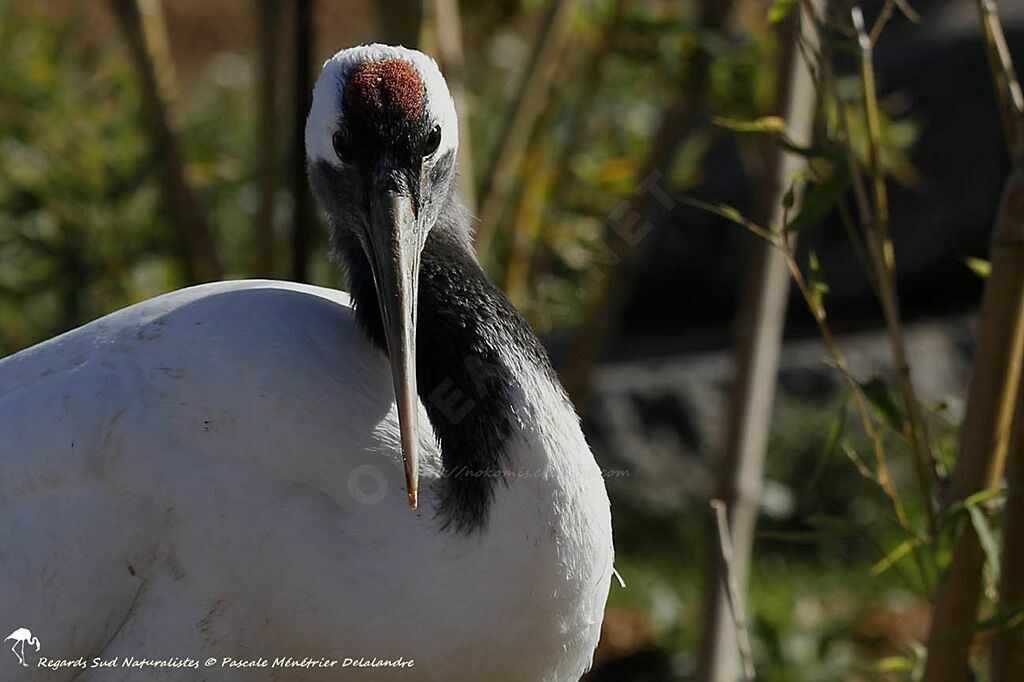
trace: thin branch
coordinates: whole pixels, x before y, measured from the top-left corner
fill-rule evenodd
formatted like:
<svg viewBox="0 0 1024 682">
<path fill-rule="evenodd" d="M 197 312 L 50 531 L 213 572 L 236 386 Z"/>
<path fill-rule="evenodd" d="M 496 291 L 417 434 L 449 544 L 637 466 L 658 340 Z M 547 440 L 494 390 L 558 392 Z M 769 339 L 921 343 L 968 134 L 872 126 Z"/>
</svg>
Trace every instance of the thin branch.
<svg viewBox="0 0 1024 682">
<path fill-rule="evenodd" d="M 682 203 L 719 215 L 739 225 L 754 235 L 777 247 L 781 247 L 784 238 L 781 232 L 771 231 L 744 217 L 733 209 L 727 213 L 723 207 L 690 197 L 683 197 Z"/>
<path fill-rule="evenodd" d="M 876 43 L 893 15 L 896 8 L 899 8 L 901 12 L 913 23 L 919 23 L 920 17 L 914 9 L 904 0 L 887 0 L 887 1 L 872 27 L 870 34 L 871 42 Z"/>
<path fill-rule="evenodd" d="M 276 190 L 277 144 L 277 80 L 276 76 L 279 47 L 279 28 L 280 0 L 259 0 L 257 4 L 258 21 L 257 46 L 259 78 L 258 89 L 259 134 L 256 144 L 259 151 L 259 203 L 256 218 L 256 250 L 255 273 L 262 277 L 272 277 L 274 270 L 275 243 L 274 234 L 274 210 Z"/>
<path fill-rule="evenodd" d="M 874 451 L 876 464 L 876 473 L 880 487 L 890 500 L 898 522 L 903 530 L 912 534 L 907 515 L 900 496 L 890 473 L 882 434 L 875 424 L 860 386 L 854 377 L 828 323 L 825 309 L 808 284 L 796 260 L 794 252 L 786 240 L 777 239 L 762 227 L 751 224 L 755 229 L 748 228 L 753 233 L 759 236 L 765 236 L 785 254 L 787 267 L 804 301 L 816 322 L 832 363 L 838 372 L 851 396 L 854 408 L 865 434 L 871 443 Z"/>
<path fill-rule="evenodd" d="M 577 406 L 585 404 L 592 369 L 617 329 L 629 296 L 633 293 L 639 270 L 654 242 L 647 234 L 654 223 L 643 221 L 666 215 L 676 202 L 660 183 L 669 173 L 676 153 L 684 141 L 697 132 L 707 128 L 712 57 L 703 41 L 695 41 L 684 56 L 690 76 L 663 113 L 660 126 L 649 146 L 647 156 L 636 177 L 637 189 L 632 197 L 617 208 L 615 217 L 609 216 L 606 245 L 612 250 L 612 259 L 598 265 L 588 284 L 582 320 L 575 333 L 561 373 L 563 384 Z M 722 31 L 733 8 L 732 0 L 701 0 L 700 5 L 700 31 L 710 33 Z M 627 232 L 640 226 L 642 234 L 631 233 L 628 238 L 622 238 L 621 230 Z"/>
<path fill-rule="evenodd" d="M 160 32 L 151 25 L 163 21 L 159 6 L 144 0 L 145 13 L 137 0 L 107 0 L 118 21 L 140 81 L 144 110 L 151 133 L 159 166 L 163 201 L 170 229 L 174 232 L 187 279 L 192 282 L 220 279 L 222 271 L 205 214 L 197 195 L 186 176 L 184 162 L 175 130 L 172 113 L 173 91 L 165 91 L 174 80 L 166 74 L 174 67 L 167 54 L 161 53 L 158 40 L 155 50 L 151 39 Z"/>
<path fill-rule="evenodd" d="M 865 246 L 854 222 L 851 210 L 845 197 L 840 197 L 836 207 L 839 217 L 859 263 L 869 283 L 876 298 L 880 298 L 878 287 L 873 270 L 870 266 Z"/>
<path fill-rule="evenodd" d="M 550 141 L 549 136 L 539 135 L 538 141 L 532 145 L 524 160 L 524 177 L 505 264 L 502 288 L 516 306 L 521 308 L 527 305 L 527 297 L 529 268 L 534 246 L 541 231 L 548 197 L 552 184 L 554 170 L 549 164 L 548 156 L 545 152 Z"/>
<path fill-rule="evenodd" d="M 732 544 L 725 503 L 716 499 L 710 503 L 715 512 L 717 533 L 720 550 L 720 557 L 723 567 L 722 577 L 736 635 L 736 640 L 745 678 L 749 682 L 756 680 L 756 671 L 753 664 L 752 650 L 742 594 L 732 569 L 733 561 Z"/>
<path fill-rule="evenodd" d="M 155 78 L 166 107 L 171 125 L 176 127 L 178 122 L 180 91 L 176 70 L 170 47 L 170 43 L 161 0 L 138 0 L 142 31 L 150 54 L 152 58 Z"/>
<path fill-rule="evenodd" d="M 458 178 L 460 194 L 467 207 L 472 211 L 476 209 L 476 196 L 474 184 L 474 168 L 470 127 L 471 115 L 470 98 L 467 91 L 461 20 L 458 0 L 424 0 L 424 12 L 423 31 L 431 30 L 431 49 L 435 49 L 458 114 L 459 124 L 458 164 L 459 174 Z"/>
<path fill-rule="evenodd" d="M 555 0 L 548 11 L 540 31 L 528 68 L 490 164 L 480 197 L 480 210 L 475 242 L 478 255 L 483 261 L 490 257 L 491 245 L 506 206 L 530 136 L 540 115 L 558 63 L 569 35 L 568 25 L 576 0 Z"/>
<path fill-rule="evenodd" d="M 884 172 L 881 165 L 881 136 L 872 55 L 872 44 L 864 29 L 863 17 L 859 8 L 855 7 L 852 12 L 853 24 L 858 36 L 865 111 L 869 140 L 869 162 L 874 202 L 872 220 L 868 221 L 867 240 L 872 263 L 874 267 L 899 385 L 907 415 L 903 425 L 903 433 L 914 453 L 915 469 L 924 502 L 925 516 L 930 536 L 934 538 L 938 532 L 932 492 L 939 490 L 939 482 L 929 436 L 912 381 L 899 307 L 894 249 L 889 228 L 888 200 Z"/>
<path fill-rule="evenodd" d="M 306 160 L 304 140 L 305 118 L 309 109 L 312 89 L 313 31 L 313 0 L 294 0 L 293 79 L 292 100 L 293 104 L 291 125 L 292 129 L 290 159 L 290 181 L 293 210 L 292 215 L 291 278 L 299 283 L 308 279 L 308 257 L 313 220 L 310 210 L 310 197 L 306 171 Z"/>
<path fill-rule="evenodd" d="M 534 137 L 528 163 L 524 168 L 525 184 L 520 194 L 512 244 L 506 259 L 503 288 L 515 304 L 526 306 L 524 313 L 529 320 L 536 312 L 527 304 L 534 285 L 533 278 L 551 254 L 542 227 L 552 191 L 565 188 L 570 180 L 572 163 L 586 139 L 587 117 L 600 91 L 610 52 L 607 47 L 621 30 L 626 0 L 616 0 L 611 15 L 594 39 L 573 52 L 565 61 L 560 78 L 588 84 L 572 103 L 551 101 L 541 117 L 540 133 Z M 551 134 L 552 128 L 547 122 L 568 107 L 570 120 L 564 126 L 569 132 L 567 140 L 556 151 L 556 137 Z"/>
<path fill-rule="evenodd" d="M 876 462 L 876 472 L 881 488 L 891 502 L 898 521 L 905 531 L 910 532 L 907 515 L 898 491 L 890 473 L 883 439 L 872 418 L 860 386 L 855 380 L 826 320 L 825 309 L 807 284 L 791 250 L 784 246 L 787 257 L 787 265 L 798 288 L 818 326 L 830 356 L 851 395 L 855 411 L 865 433 L 872 444 Z"/>
<path fill-rule="evenodd" d="M 588 140 L 589 116 L 594 110 L 594 104 L 605 80 L 609 58 L 613 51 L 609 48 L 627 27 L 623 19 L 628 0 L 615 0 L 610 18 L 587 46 L 580 45 L 566 60 L 573 69 L 573 78 L 584 84 L 578 97 L 566 107 L 569 116 L 563 127 L 569 132 L 556 154 L 548 154 L 558 159 L 551 166 L 551 176 L 546 187 L 546 193 L 542 201 L 547 207 L 553 190 L 571 186 L 573 163 Z M 536 291 L 544 275 L 550 268 L 560 236 L 556 229 L 544 230 L 538 225 L 532 229 L 537 237 L 536 243 L 531 246 L 526 271 L 523 298 Z M 543 314 L 543 306 L 535 306 L 524 311 L 528 320 Z M 535 144 L 556 141 L 539 135 L 541 141 L 535 140 Z M 536 212 L 534 217 L 543 218 L 547 213 Z M 585 65 L 582 71 L 576 71 L 581 61 Z"/>
<path fill-rule="evenodd" d="M 1016 161 L 1024 152 L 1024 94 L 1017 78 L 1001 24 L 999 20 L 997 6 L 993 0 L 977 0 L 986 42 L 986 50 L 997 96 L 1005 137 L 1012 160 Z"/>
<path fill-rule="evenodd" d="M 892 16 L 896 5 L 895 0 L 887 0 L 878 16 L 870 31 L 870 42 L 876 43 Z"/>
</svg>

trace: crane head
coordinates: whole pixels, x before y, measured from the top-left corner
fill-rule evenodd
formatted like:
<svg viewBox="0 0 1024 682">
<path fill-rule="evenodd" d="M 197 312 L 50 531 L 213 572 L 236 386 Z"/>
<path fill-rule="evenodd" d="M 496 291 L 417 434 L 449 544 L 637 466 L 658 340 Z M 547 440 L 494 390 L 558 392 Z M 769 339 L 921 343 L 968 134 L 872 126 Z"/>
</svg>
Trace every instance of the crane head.
<svg viewBox="0 0 1024 682">
<path fill-rule="evenodd" d="M 347 268 L 365 264 L 371 272 L 380 316 L 379 334 L 391 364 L 399 422 L 409 507 L 416 509 L 418 485 L 418 401 L 416 375 L 416 336 L 419 259 L 428 233 L 437 221 L 453 185 L 458 132 L 454 103 L 435 61 L 416 50 L 376 44 L 344 49 L 326 62 L 314 88 L 313 99 L 305 130 L 307 165 L 313 191 L 329 216 L 335 245 Z M 354 257 L 366 260 L 354 265 L 352 249 L 341 248 L 339 244 L 356 244 Z"/>
</svg>

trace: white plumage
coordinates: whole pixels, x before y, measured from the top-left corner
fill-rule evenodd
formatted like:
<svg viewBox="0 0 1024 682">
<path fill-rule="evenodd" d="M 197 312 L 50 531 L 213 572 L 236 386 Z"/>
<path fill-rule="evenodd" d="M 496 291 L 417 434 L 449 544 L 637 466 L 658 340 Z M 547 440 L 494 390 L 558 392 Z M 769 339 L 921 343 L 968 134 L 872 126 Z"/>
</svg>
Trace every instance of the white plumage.
<svg viewBox="0 0 1024 682">
<path fill-rule="evenodd" d="M 582 673 L 596 644 L 611 572 L 610 522 L 603 481 L 572 415 L 557 414 L 557 402 L 543 396 L 526 408 L 514 464 L 522 473 L 498 493 L 487 530 L 469 536 L 439 531 L 430 511 L 440 461 L 425 418 L 420 421 L 425 446 L 420 510 L 406 509 L 392 388 L 386 358 L 368 344 L 354 322 L 345 293 L 295 284 L 251 281 L 208 285 L 176 292 L 129 308 L 0 362 L 0 623 L 29 625 L 52 658 L 105 657 L 377 657 L 414 659 L 415 668 L 392 671 L 396 680 L 573 680 Z M 216 669 L 197 672 L 195 679 L 274 679 L 273 671 Z M 76 671 L 46 674 L 36 669 L 28 679 L 71 679 Z M 386 680 L 381 668 L 352 675 Z M 291 670 L 275 679 L 302 679 L 302 671 Z M 122 679 L 104 670 L 96 679 Z M 130 669 L 123 679 L 145 679 Z"/>
</svg>

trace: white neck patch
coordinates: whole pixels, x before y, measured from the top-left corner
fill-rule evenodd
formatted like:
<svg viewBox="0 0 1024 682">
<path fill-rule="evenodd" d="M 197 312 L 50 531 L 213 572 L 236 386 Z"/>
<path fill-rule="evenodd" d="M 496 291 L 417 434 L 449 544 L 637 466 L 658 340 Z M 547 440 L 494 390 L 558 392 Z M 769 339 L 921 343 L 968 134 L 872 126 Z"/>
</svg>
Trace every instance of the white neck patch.
<svg viewBox="0 0 1024 682">
<path fill-rule="evenodd" d="M 443 77 L 435 61 L 421 52 L 403 47 L 380 44 L 355 46 L 341 51 L 326 61 L 314 87 L 312 104 L 305 128 L 305 141 L 307 161 L 323 160 L 334 165 L 339 163 L 333 148 L 332 137 L 343 117 L 343 100 L 347 78 L 354 68 L 363 62 L 399 59 L 410 64 L 419 73 L 425 88 L 425 104 L 431 123 L 441 126 L 441 141 L 437 158 L 456 146 L 458 138 L 458 125 L 454 103 Z"/>
</svg>

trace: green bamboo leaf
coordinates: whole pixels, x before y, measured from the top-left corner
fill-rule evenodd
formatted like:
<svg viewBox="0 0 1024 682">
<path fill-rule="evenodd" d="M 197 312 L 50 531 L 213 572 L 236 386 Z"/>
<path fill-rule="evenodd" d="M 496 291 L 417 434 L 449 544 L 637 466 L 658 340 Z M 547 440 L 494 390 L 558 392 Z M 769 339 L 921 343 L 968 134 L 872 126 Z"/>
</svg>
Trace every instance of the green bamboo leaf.
<svg viewBox="0 0 1024 682">
<path fill-rule="evenodd" d="M 815 486 L 826 466 L 832 459 L 839 446 L 845 427 L 848 409 L 849 392 L 845 392 L 831 424 L 817 464 L 807 483 L 804 488 L 805 495 Z"/>
<path fill-rule="evenodd" d="M 829 430 L 824 446 L 823 459 L 831 459 L 837 449 L 845 427 L 848 409 L 849 392 L 844 393 L 837 411 Z"/>
<path fill-rule="evenodd" d="M 782 203 L 784 209 L 789 210 L 794 206 L 795 200 L 794 185 L 790 184 L 783 196 Z"/>
<path fill-rule="evenodd" d="M 722 217 L 745 228 L 770 242 L 775 243 L 777 235 L 769 232 L 755 223 L 749 220 L 737 209 L 726 204 L 715 204 L 689 197 L 683 197 L 682 202 L 686 204 Z"/>
<path fill-rule="evenodd" d="M 743 226 L 746 226 L 747 222 L 741 212 L 736 208 L 726 204 L 715 204 L 692 198 L 686 197 L 684 202 L 697 208 L 701 209 L 719 216 Z"/>
<path fill-rule="evenodd" d="M 981 545 L 985 553 L 988 566 L 994 581 L 998 583 L 1000 568 L 1000 550 L 998 542 L 986 516 L 981 507 L 975 505 L 968 507 L 971 522 L 978 536 Z"/>
<path fill-rule="evenodd" d="M 880 377 L 876 377 L 867 382 L 860 383 L 861 390 L 877 412 L 890 427 L 897 431 L 902 432 L 905 418 L 903 410 L 897 397 L 888 385 Z"/>
<path fill-rule="evenodd" d="M 809 252 L 808 281 L 808 287 L 812 298 L 816 305 L 820 308 L 823 304 L 824 295 L 829 292 L 829 288 L 823 276 L 818 258 L 815 251 L 812 248 Z"/>
<path fill-rule="evenodd" d="M 1007 488 L 989 488 L 973 494 L 966 498 L 963 502 L 964 508 L 970 508 L 982 504 L 991 500 L 1006 496 L 1009 492 Z"/>
<path fill-rule="evenodd" d="M 940 638 L 941 642 L 975 633 L 1001 628 L 1014 629 L 1024 625 L 1024 604 L 1013 604 L 1015 605 L 1004 606 L 1000 612 L 995 615 L 954 631 Z"/>
<path fill-rule="evenodd" d="M 915 549 L 922 544 L 922 539 L 916 537 L 909 537 L 899 544 L 884 557 L 870 568 L 871 575 L 876 577 L 882 574 L 897 563 Z"/>
<path fill-rule="evenodd" d="M 782 147 L 788 151 L 801 157 L 809 160 L 816 159 L 827 159 L 839 165 L 840 157 L 836 152 L 828 148 L 813 145 L 807 146 L 801 145 L 794 142 L 784 134 L 780 136 L 779 141 Z"/>
<path fill-rule="evenodd" d="M 955 523 L 966 513 L 968 509 L 981 506 L 990 501 L 1000 498 L 1005 497 L 1010 494 L 1010 490 L 1006 488 L 990 488 L 975 493 L 963 500 L 955 502 L 947 508 L 942 516 L 942 526 L 953 528 Z"/>
<path fill-rule="evenodd" d="M 767 19 L 769 23 L 778 23 L 788 16 L 798 4 L 798 0 L 774 0 L 768 11 Z"/>
<path fill-rule="evenodd" d="M 776 133 L 785 130 L 786 124 L 784 119 L 778 116 L 768 116 L 762 117 L 752 120 L 744 120 L 734 119 L 726 117 L 717 116 L 712 118 L 712 123 L 717 126 L 737 132 L 749 133 L 768 132 Z"/>
<path fill-rule="evenodd" d="M 873 665 L 873 669 L 878 672 L 911 672 L 915 670 L 916 664 L 914 660 L 908 657 L 900 656 L 890 656 L 882 659 Z"/>
<path fill-rule="evenodd" d="M 848 172 L 836 170 L 828 179 L 814 187 L 805 198 L 800 211 L 788 225 L 788 229 L 792 231 L 798 231 L 818 223 L 834 206 L 850 185 L 850 180 Z"/>
<path fill-rule="evenodd" d="M 980 278 L 984 279 L 988 278 L 991 272 L 991 262 L 982 258 L 972 257 L 968 257 L 964 259 L 965 265 Z"/>
</svg>

